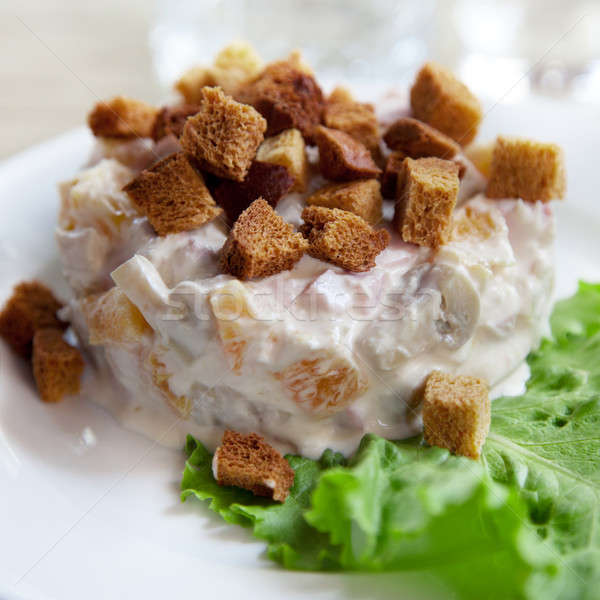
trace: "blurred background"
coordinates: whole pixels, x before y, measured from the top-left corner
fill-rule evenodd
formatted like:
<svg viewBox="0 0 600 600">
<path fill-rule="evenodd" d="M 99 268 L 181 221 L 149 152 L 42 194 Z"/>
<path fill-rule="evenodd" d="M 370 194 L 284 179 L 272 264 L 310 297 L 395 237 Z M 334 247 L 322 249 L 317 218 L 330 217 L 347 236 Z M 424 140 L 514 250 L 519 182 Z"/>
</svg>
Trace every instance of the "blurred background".
<svg viewBox="0 0 600 600">
<path fill-rule="evenodd" d="M 43 139 L 84 123 L 86 113 L 97 100 L 120 93 L 157 103 L 168 95 L 171 82 L 188 66 L 210 62 L 219 48 L 235 38 L 252 42 L 265 59 L 279 58 L 291 49 L 300 48 L 323 82 L 353 79 L 358 86 L 408 85 L 416 68 L 428 57 L 452 67 L 462 79 L 489 102 L 518 102 L 533 95 L 542 95 L 563 103 L 600 104 L 600 2 L 596 0 L 168 0 L 104 0 L 95 3 L 78 0 L 0 0 L 0 37 L 3 51 L 0 55 L 0 159 Z"/>
</svg>

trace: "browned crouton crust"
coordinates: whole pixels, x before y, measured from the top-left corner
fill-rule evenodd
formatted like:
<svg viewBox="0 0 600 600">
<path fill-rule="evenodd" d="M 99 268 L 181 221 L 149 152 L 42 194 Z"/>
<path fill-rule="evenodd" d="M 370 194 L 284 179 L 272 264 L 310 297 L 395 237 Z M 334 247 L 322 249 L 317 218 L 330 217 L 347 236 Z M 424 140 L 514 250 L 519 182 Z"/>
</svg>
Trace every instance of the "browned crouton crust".
<svg viewBox="0 0 600 600">
<path fill-rule="evenodd" d="M 180 141 L 183 149 L 197 160 L 202 169 L 219 176 L 240 181 L 244 179 L 263 137 L 266 127 L 266 121 L 254 108 L 237 102 L 217 88 L 205 87 L 198 98 L 198 114 L 187 119 Z"/>
<path fill-rule="evenodd" d="M 452 376 L 439 371 L 433 371 L 426 381 L 423 405 L 424 438 L 428 444 L 445 448 L 453 453 L 475 459 L 479 458 L 481 449 L 489 431 L 490 421 L 490 403 L 487 384 L 481 380 L 471 376 Z"/>
<path fill-rule="evenodd" d="M 199 110 L 198 105 L 192 104 L 180 104 L 182 105 L 165 106 L 161 108 L 156 117 L 153 127 L 151 136 L 155 142 L 169 135 L 173 135 L 178 138 L 182 135 L 185 123 L 188 117 L 195 115 Z"/>
<path fill-rule="evenodd" d="M 150 137 L 158 109 L 139 100 L 121 96 L 117 96 L 106 102 L 98 102 L 88 117 L 88 125 L 95 136 L 118 138 Z"/>
<path fill-rule="evenodd" d="M 342 88 L 336 88 L 328 98 L 324 114 L 324 124 L 329 128 L 340 130 L 345 132 L 364 145 L 372 154 L 377 155 L 379 150 L 380 133 L 378 123 L 373 106 L 365 103 L 356 102 L 348 91 Z"/>
<path fill-rule="evenodd" d="M 282 219 L 264 199 L 258 198 L 238 217 L 221 251 L 221 264 L 223 271 L 244 280 L 260 277 L 266 277 L 282 271 L 291 269 L 307 249 L 308 244 L 300 233 L 295 233 L 293 227 Z"/>
<path fill-rule="evenodd" d="M 294 179 L 294 185 L 292 191 L 304 192 L 306 188 L 308 177 L 309 166 L 305 148 L 305 143 L 301 133 L 298 129 L 288 129 L 275 136 L 266 138 L 259 148 L 256 156 L 257 160 L 276 164 L 285 167 Z"/>
<path fill-rule="evenodd" d="M 241 213 L 255 200 L 260 197 L 266 200 L 272 207 L 276 207 L 279 200 L 289 192 L 294 184 L 294 179 L 285 167 L 267 162 L 254 161 L 251 166 L 245 179 L 241 182 L 222 180 L 214 187 L 213 192 L 214 199 L 224 210 L 230 222 L 235 222 Z"/>
<path fill-rule="evenodd" d="M 391 199 L 395 199 L 398 191 L 398 176 L 402 169 L 403 162 L 406 157 L 405 153 L 401 151 L 393 151 L 389 156 L 386 163 L 381 183 L 381 191 L 384 198 Z"/>
<path fill-rule="evenodd" d="M 351 212 L 361 217 L 370 224 L 378 224 L 382 218 L 382 199 L 379 182 L 375 179 L 370 179 L 344 183 L 327 185 L 319 189 L 306 199 L 307 205 L 316 205 L 331 208 L 337 208 Z"/>
<path fill-rule="evenodd" d="M 499 136 L 496 141 L 493 152 L 488 185 L 486 195 L 491 198 L 521 198 L 526 201 L 531 202 L 541 201 L 546 202 L 564 197 L 566 186 L 566 181 L 562 149 L 555 144 L 543 143 L 525 139 Z"/>
<path fill-rule="evenodd" d="M 375 266 L 375 257 L 388 245 L 390 237 L 388 231 L 384 229 L 375 230 L 362 218 L 345 210 L 331 209 L 319 206 L 308 206 L 303 210 L 302 217 L 305 222 L 301 230 L 310 243 L 308 251 L 311 256 L 337 265 L 350 271 L 359 272 L 366 271 Z"/>
<path fill-rule="evenodd" d="M 285 501 L 294 482 L 295 473 L 286 459 L 276 450 L 264 441 L 263 437 L 255 433 L 243 434 L 228 430 L 224 434 L 220 445 L 216 450 L 213 460 L 213 473 L 218 484 L 224 486 L 234 486 L 249 490 L 255 495 L 267 497 L 279 502 Z"/>
<path fill-rule="evenodd" d="M 53 328 L 36 330 L 33 340 L 33 371 L 40 398 L 45 402 L 59 402 L 66 394 L 74 394 L 79 391 L 80 383 L 80 378 L 84 368 L 84 361 L 80 351 L 63 340 L 62 330 Z"/>
<path fill-rule="evenodd" d="M 37 329 L 48 328 L 66 329 L 67 324 L 59 320 L 55 313 L 61 308 L 61 304 L 47 287 L 38 281 L 19 283 L 14 289 L 12 295 L 6 303 L 0 314 L 0 336 L 11 346 L 14 351 L 25 358 L 30 358 L 32 349 L 32 340 Z"/>
<path fill-rule="evenodd" d="M 459 184 L 459 166 L 454 162 L 432 157 L 417 159 L 406 158 L 398 178 L 398 197 L 395 208 L 394 225 L 404 241 L 432 248 L 445 244 L 449 239 L 452 228 L 452 215 L 457 199 Z"/>
<path fill-rule="evenodd" d="M 320 126 L 315 129 L 315 140 L 319 150 L 319 167 L 323 176 L 328 179 L 335 181 L 350 181 L 365 178 L 377 178 L 381 171 L 374 162 L 371 154 L 367 148 L 348 134 L 344 132 Z"/>
<path fill-rule="evenodd" d="M 201 174 L 196 170 L 188 158 L 182 151 L 165 158 L 142 172 L 132 181 L 123 188 L 137 207 L 145 214 L 158 235 L 162 236 L 197 228 L 221 214 L 223 210 L 215 204 Z"/>
<path fill-rule="evenodd" d="M 405 117 L 397 120 L 389 127 L 384 136 L 384 140 L 390 149 L 403 152 L 411 158 L 417 158 L 435 156 L 446 159 L 452 159 L 460 150 L 460 146 L 451 138 L 423 122 L 409 117 Z"/>
<path fill-rule="evenodd" d="M 321 122 L 324 105 L 322 92 L 313 76 L 299 69 L 297 63 L 293 60 L 273 62 L 267 66 L 258 77 L 241 86 L 236 93 L 236 99 L 253 106 L 267 119 L 268 127 L 266 135 L 271 136 L 291 128 L 299 129 L 307 141 L 312 140 L 314 128 Z"/>
<path fill-rule="evenodd" d="M 432 62 L 428 62 L 421 68 L 411 89 L 410 96 L 412 110 L 414 117 L 429 124 L 464 146 L 473 140 L 483 116 L 481 106 L 478 100 L 463 83 L 457 80 L 451 72 L 439 64 Z"/>
</svg>

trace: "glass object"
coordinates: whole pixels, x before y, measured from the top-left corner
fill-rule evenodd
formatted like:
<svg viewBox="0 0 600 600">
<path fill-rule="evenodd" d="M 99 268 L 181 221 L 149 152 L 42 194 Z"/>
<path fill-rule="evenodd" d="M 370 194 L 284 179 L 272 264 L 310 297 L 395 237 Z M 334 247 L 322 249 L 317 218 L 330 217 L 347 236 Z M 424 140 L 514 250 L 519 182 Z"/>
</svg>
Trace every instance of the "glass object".
<svg viewBox="0 0 600 600">
<path fill-rule="evenodd" d="M 292 50 L 299 49 L 324 82 L 330 79 L 406 82 L 428 55 L 429 34 L 436 4 L 434 0 L 317 0 L 157 0 L 154 26 L 149 35 L 156 71 L 161 84 L 168 86 L 188 67 L 198 64 L 208 64 L 219 49 L 234 40 L 246 40 L 253 44 L 264 59 L 271 60 L 284 57 Z"/>
</svg>

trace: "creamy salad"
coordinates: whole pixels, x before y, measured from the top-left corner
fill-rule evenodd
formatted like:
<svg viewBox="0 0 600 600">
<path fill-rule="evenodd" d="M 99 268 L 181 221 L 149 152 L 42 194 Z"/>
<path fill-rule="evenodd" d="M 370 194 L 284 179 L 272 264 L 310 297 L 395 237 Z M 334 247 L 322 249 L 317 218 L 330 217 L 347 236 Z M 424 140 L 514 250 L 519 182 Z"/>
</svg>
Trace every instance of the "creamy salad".
<svg viewBox="0 0 600 600">
<path fill-rule="evenodd" d="M 388 223 L 391 243 L 376 259 L 376 267 L 364 273 L 353 273 L 305 254 L 293 269 L 260 280 L 242 281 L 220 272 L 218 255 L 229 229 L 219 218 L 193 231 L 158 237 L 121 188 L 168 146 L 163 139 L 152 152 L 148 142 L 116 142 L 96 148 L 91 164 L 72 180 L 61 184 L 62 203 L 57 236 L 64 272 L 73 293 L 64 315 L 72 322 L 91 363 L 84 382 L 84 393 L 108 408 L 124 424 L 169 445 L 180 446 L 188 432 L 215 448 L 225 428 L 261 433 L 279 449 L 317 458 L 326 447 L 350 454 L 365 433 L 372 432 L 392 440 L 411 436 L 421 430 L 417 391 L 432 370 L 479 376 L 494 386 L 512 374 L 546 331 L 552 296 L 554 220 L 550 205 L 513 199 L 491 200 L 482 195 L 485 180 L 465 156 L 466 172 L 462 180 L 451 241 L 436 251 L 404 242 Z M 291 224 L 299 225 L 304 195 L 294 193 L 281 200 L 276 210 Z M 383 212 L 389 218 L 394 209 L 390 202 Z M 311 182 L 311 190 L 322 183 L 317 175 Z"/>
</svg>

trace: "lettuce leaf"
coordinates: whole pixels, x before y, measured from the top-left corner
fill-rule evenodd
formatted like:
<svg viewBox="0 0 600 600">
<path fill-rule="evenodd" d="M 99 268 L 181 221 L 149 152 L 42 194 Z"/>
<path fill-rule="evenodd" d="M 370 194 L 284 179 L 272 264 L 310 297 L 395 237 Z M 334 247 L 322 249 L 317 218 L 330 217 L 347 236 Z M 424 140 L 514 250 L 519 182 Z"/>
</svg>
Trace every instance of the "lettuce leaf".
<svg viewBox="0 0 600 600">
<path fill-rule="evenodd" d="M 558 303 L 551 319 L 554 340 L 546 340 L 528 359 L 532 374 L 523 396 L 499 398 L 493 404 L 491 429 L 480 463 L 449 455 L 444 449 L 426 447 L 420 439 L 392 442 L 368 434 L 349 463 L 328 450 L 319 461 L 288 455 L 297 477 L 287 502 L 276 505 L 242 490 L 218 486 L 211 475 L 211 455 L 192 437 L 186 446 L 188 457 L 182 483 L 182 499 L 190 495 L 211 500 L 210 507 L 230 522 L 251 527 L 255 536 L 267 542 L 267 555 L 287 568 L 314 570 L 341 569 L 367 571 L 399 570 L 422 573 L 424 580 L 434 578 L 460 598 L 526 598 L 597 599 L 600 574 L 600 285 L 582 284 L 574 297 Z"/>
</svg>

